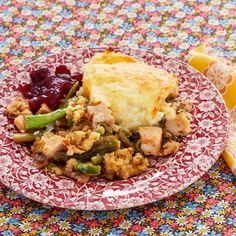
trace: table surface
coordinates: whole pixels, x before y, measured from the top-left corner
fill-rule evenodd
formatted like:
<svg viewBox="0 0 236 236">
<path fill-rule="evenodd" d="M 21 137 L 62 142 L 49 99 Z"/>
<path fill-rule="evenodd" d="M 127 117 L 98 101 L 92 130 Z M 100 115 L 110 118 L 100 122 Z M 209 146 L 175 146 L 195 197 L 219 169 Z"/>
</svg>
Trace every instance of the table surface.
<svg viewBox="0 0 236 236">
<path fill-rule="evenodd" d="M 13 71 L 39 57 L 54 53 L 66 48 L 75 48 L 79 45 L 90 46 L 108 45 L 123 46 L 129 46 L 134 48 L 149 49 L 185 60 L 188 50 L 204 42 L 221 52 L 225 57 L 234 60 L 236 51 L 235 44 L 236 35 L 235 22 L 236 0 L 229 0 L 169 1 L 164 0 L 156 1 L 131 1 L 115 0 L 105 1 L 80 1 L 68 0 L 64 1 L 22 0 L 0 0 L 0 79 L 6 78 Z M 236 235 L 236 180 L 221 157 L 214 166 L 201 178 L 183 191 L 165 199 L 145 206 L 122 210 L 97 212 L 89 211 L 78 211 L 61 209 L 37 203 L 20 195 L 0 184 L 0 235 L 7 235 L 164 235 Z"/>
</svg>

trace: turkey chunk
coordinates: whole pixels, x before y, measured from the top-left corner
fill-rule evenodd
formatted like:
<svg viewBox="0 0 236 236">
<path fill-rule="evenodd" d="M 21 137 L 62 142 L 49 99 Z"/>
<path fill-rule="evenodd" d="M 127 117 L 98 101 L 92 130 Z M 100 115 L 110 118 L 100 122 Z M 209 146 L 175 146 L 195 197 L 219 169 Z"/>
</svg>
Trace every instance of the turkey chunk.
<svg viewBox="0 0 236 236">
<path fill-rule="evenodd" d="M 169 118 L 171 119 L 166 118 L 165 126 L 167 130 L 168 131 L 174 135 L 179 136 L 185 136 L 189 133 L 191 132 L 190 123 L 190 121 L 184 113 L 179 113 L 181 114 L 177 114 L 175 117 Z"/>
<path fill-rule="evenodd" d="M 100 123 L 105 123 L 110 126 L 113 126 L 115 122 L 114 117 L 112 114 L 112 111 L 103 103 L 99 103 L 101 104 L 91 106 L 93 105 L 87 107 L 88 111 L 89 114 L 92 115 L 92 119 L 93 127 L 95 127 Z"/>
<path fill-rule="evenodd" d="M 41 139 L 44 144 L 43 148 L 42 149 L 43 154 L 49 159 L 53 158 L 57 152 L 64 150 L 64 146 L 63 142 L 64 138 L 58 135 L 54 135 L 50 137 L 44 137 L 43 135 L 42 139 Z"/>
<path fill-rule="evenodd" d="M 139 128 L 139 132 L 141 139 L 141 148 L 142 152 L 146 155 L 151 155 L 156 156 L 160 155 L 160 152 L 162 140 L 162 129 L 159 127 L 141 127 Z"/>
</svg>

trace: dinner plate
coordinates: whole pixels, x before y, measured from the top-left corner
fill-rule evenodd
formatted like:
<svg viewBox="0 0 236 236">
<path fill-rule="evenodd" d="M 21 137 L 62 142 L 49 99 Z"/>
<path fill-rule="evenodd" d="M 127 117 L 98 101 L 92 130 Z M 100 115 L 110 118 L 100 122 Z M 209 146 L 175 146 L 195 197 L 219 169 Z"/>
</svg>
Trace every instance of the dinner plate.
<svg viewBox="0 0 236 236">
<path fill-rule="evenodd" d="M 193 104 L 191 125 L 192 131 L 188 136 L 183 139 L 181 149 L 174 155 L 167 157 L 151 159 L 152 168 L 140 175 L 126 180 L 109 181 L 102 178 L 96 178 L 85 184 L 80 184 L 69 178 L 48 173 L 33 166 L 30 150 L 26 147 L 13 142 L 12 135 L 16 130 L 11 119 L 6 116 L 5 109 L 12 99 L 18 94 L 17 90 L 20 83 L 29 81 L 29 72 L 34 69 L 46 64 L 53 71 L 57 65 L 63 64 L 70 68 L 71 72 L 80 71 L 83 64 L 87 63 L 92 56 L 99 52 L 103 52 L 106 48 L 79 48 L 72 50 L 65 50 L 57 54 L 50 55 L 45 58 L 37 60 L 17 71 L 12 71 L 11 75 L 0 84 L 0 179 L 5 185 L 29 198 L 39 202 L 59 207 L 82 210 L 106 210 L 126 208 L 147 204 L 174 194 L 188 186 L 204 174 L 218 159 L 225 145 L 228 133 L 229 122 L 227 109 L 221 96 L 212 83 L 200 73 L 185 63 L 174 58 L 148 51 L 126 48 L 115 48 L 115 50 L 135 57 L 142 61 L 159 68 L 163 68 L 179 77 L 179 91 L 181 99 L 191 99 Z"/>
</svg>

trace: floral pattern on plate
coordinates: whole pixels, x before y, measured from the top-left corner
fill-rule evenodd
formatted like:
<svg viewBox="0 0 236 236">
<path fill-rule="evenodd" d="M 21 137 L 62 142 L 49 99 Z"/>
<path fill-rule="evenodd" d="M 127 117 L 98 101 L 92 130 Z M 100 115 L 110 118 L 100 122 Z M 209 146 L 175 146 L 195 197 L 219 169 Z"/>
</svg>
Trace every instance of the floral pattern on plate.
<svg viewBox="0 0 236 236">
<path fill-rule="evenodd" d="M 152 159 L 153 166 L 146 172 L 129 180 L 115 181 L 110 182 L 101 178 L 95 179 L 86 184 L 79 184 L 65 177 L 53 175 L 40 170 L 33 166 L 30 155 L 30 151 L 26 148 L 14 143 L 11 138 L 12 134 L 15 130 L 11 119 L 5 117 L 4 108 L 8 103 L 10 98 L 17 94 L 17 89 L 23 77 L 26 82 L 28 74 L 32 69 L 47 64 L 53 71 L 58 64 L 65 64 L 73 71 L 80 70 L 81 66 L 85 63 L 95 54 L 105 50 L 105 48 L 81 48 L 65 51 L 37 60 L 12 74 L 10 78 L 5 79 L 1 85 L 0 115 L 3 121 L 0 125 L 0 162 L 3 168 L 0 169 L 0 179 L 4 184 L 27 197 L 40 202 L 55 206 L 74 209 L 87 210 L 106 210 L 131 207 L 141 205 L 159 200 L 171 195 L 179 191 L 188 186 L 200 177 L 213 165 L 220 155 L 225 144 L 228 133 L 228 129 L 229 123 L 227 110 L 221 96 L 213 85 L 201 74 L 183 62 L 154 52 L 128 48 L 115 48 L 115 50 L 134 56 L 143 61 L 154 66 L 166 69 L 170 72 L 175 73 L 179 78 L 179 83 L 180 97 L 184 99 L 189 98 L 193 100 L 193 105 L 192 114 L 193 118 L 192 125 L 192 133 L 183 139 L 182 147 L 177 154 L 166 158 Z M 212 97 L 210 101 L 206 95 L 206 90 Z M 206 125 L 210 131 L 206 133 Z"/>
</svg>

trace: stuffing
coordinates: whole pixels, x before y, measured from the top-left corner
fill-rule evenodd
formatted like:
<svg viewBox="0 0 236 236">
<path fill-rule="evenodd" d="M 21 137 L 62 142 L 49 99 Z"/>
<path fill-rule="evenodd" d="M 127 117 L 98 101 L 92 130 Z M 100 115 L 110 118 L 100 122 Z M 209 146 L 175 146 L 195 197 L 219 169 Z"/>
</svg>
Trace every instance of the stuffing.
<svg viewBox="0 0 236 236">
<path fill-rule="evenodd" d="M 180 143 L 175 141 L 170 141 L 166 143 L 161 147 L 163 148 L 162 152 L 164 156 L 165 156 L 176 153 L 179 149 L 180 147 Z"/>
<path fill-rule="evenodd" d="M 81 131 L 85 131 L 83 132 L 90 131 L 91 131 L 91 127 L 85 123 L 81 123 L 77 125 L 73 125 L 70 129 L 70 131 L 74 132 L 72 131 L 79 131 L 77 130 Z"/>
<path fill-rule="evenodd" d="M 18 97 L 15 97 L 13 101 L 7 106 L 7 110 L 8 114 L 13 115 L 11 116 L 16 117 L 20 115 L 31 115 L 32 113 L 29 108 L 29 105 L 27 100 L 23 98 L 16 96 Z"/>
<path fill-rule="evenodd" d="M 162 129 L 159 127 L 141 127 L 138 129 L 141 139 L 141 147 L 140 147 L 142 151 L 145 155 L 151 155 L 156 156 L 160 155 L 160 152 L 162 140 Z"/>
<path fill-rule="evenodd" d="M 62 168 L 59 167 L 55 165 L 56 166 L 52 166 L 50 169 L 50 173 L 55 173 L 57 175 L 62 175 L 64 173 Z M 47 172 L 47 167 L 46 170 Z"/>
<path fill-rule="evenodd" d="M 66 110 L 66 119 L 71 121 L 75 124 L 76 124 L 80 123 L 86 112 L 86 110 L 85 106 L 87 101 L 83 96 L 80 96 L 75 98 L 70 101 Z"/>
<path fill-rule="evenodd" d="M 148 168 L 149 164 L 147 159 L 143 157 L 140 153 L 136 153 L 134 157 L 133 155 L 134 151 L 133 148 L 125 148 L 114 152 L 105 154 L 104 159 L 105 176 L 108 178 L 112 179 L 116 176 L 117 176 L 122 179 L 128 179 L 128 178 L 139 174 L 143 172 Z"/>
<path fill-rule="evenodd" d="M 88 138 L 83 141 L 81 145 L 81 149 L 87 151 L 91 149 L 94 143 L 97 143 L 95 142 L 99 141 L 100 135 L 98 132 L 91 132 L 88 137 Z"/>
<path fill-rule="evenodd" d="M 42 138 L 37 137 L 34 142 L 32 146 L 31 145 L 31 150 L 33 154 L 35 154 L 42 153 L 43 149 L 44 143 L 41 139 Z"/>
<path fill-rule="evenodd" d="M 15 118 L 14 123 L 21 133 L 14 134 L 13 138 L 16 143 L 33 143 L 31 147 L 33 155 L 33 163 L 37 167 L 58 175 L 64 175 L 83 183 L 89 181 L 90 176 L 104 175 L 109 179 L 119 178 L 124 179 L 140 174 L 147 170 L 150 165 L 146 156 L 156 157 L 169 155 L 177 152 L 180 147 L 177 136 L 185 136 L 191 131 L 190 124 L 191 116 L 189 112 L 191 108 L 191 100 L 180 101 L 177 97 L 178 93 L 178 78 L 173 74 L 138 61 L 132 57 L 110 51 L 96 55 L 83 68 L 83 79 L 81 73 L 76 76 L 78 80 L 75 84 L 72 80 L 74 76 L 63 76 L 62 80 L 58 80 L 57 86 L 53 89 L 60 90 L 60 97 L 54 99 L 52 105 L 47 96 L 42 100 L 46 103 L 41 104 L 41 93 L 30 92 L 33 98 L 29 100 L 25 98 L 17 97 L 8 105 L 7 110 L 8 114 Z M 42 68 L 30 75 L 32 79 L 38 74 L 50 72 L 50 76 L 43 79 L 43 83 L 48 84 L 46 80 L 48 77 L 51 85 L 51 70 Z M 33 82 L 30 88 L 34 91 L 41 91 L 37 81 L 37 86 Z M 58 71 L 65 70 L 66 66 L 62 65 L 56 71 L 55 79 L 60 77 Z M 30 108 L 38 105 L 35 109 L 36 114 L 32 115 Z M 80 158 L 81 162 L 74 158 Z M 68 78 L 69 82 L 63 81 Z M 60 86 L 64 87 L 61 91 Z"/>
<path fill-rule="evenodd" d="M 79 163 L 78 162 L 77 159 L 73 158 L 69 159 L 66 163 L 65 170 L 63 171 L 67 174 L 65 175 L 71 175 L 72 171 L 73 172 L 75 164 Z"/>
<path fill-rule="evenodd" d="M 23 98 L 16 96 L 13 101 L 8 105 L 6 110 L 8 114 L 14 117 L 15 117 L 14 122 L 14 123 L 17 128 L 21 133 L 25 133 L 26 131 L 25 122 L 25 118 L 23 118 L 27 115 L 31 115 L 32 113 L 29 108 L 29 105 L 27 100 Z"/>
<path fill-rule="evenodd" d="M 79 147 L 83 139 L 84 140 L 86 136 L 86 133 L 82 131 L 75 131 L 73 132 L 69 132 L 69 133 L 65 135 L 64 144 L 67 150 L 67 155 L 70 155 L 83 153 L 83 149 L 82 151 Z"/>
<path fill-rule="evenodd" d="M 75 131 L 73 132 L 69 132 L 69 133 L 65 135 L 64 144 L 67 150 L 67 155 L 80 154 L 90 150 L 94 144 L 95 143 L 100 140 L 100 135 L 98 132 L 86 131 L 88 132 L 80 131 Z"/>
</svg>

